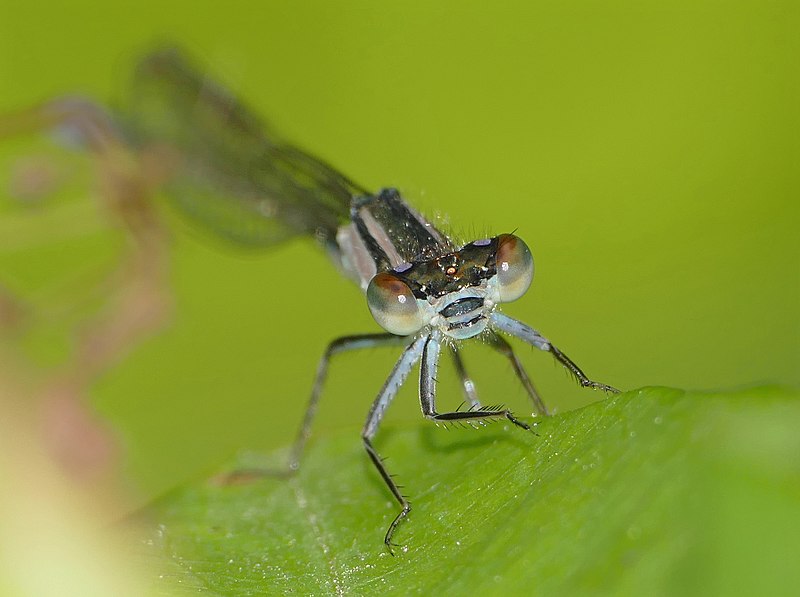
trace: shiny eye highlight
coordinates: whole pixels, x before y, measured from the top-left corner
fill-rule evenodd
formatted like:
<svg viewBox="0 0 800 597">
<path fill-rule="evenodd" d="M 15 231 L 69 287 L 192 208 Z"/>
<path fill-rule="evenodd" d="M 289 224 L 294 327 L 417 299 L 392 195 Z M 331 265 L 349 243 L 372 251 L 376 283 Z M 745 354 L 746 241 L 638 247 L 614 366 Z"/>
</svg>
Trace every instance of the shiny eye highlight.
<svg viewBox="0 0 800 597">
<path fill-rule="evenodd" d="M 409 286 L 399 278 L 387 272 L 375 274 L 371 280 L 366 291 L 368 306 L 374 318 L 379 325 L 390 333 L 403 336 L 411 334 L 419 330 L 424 324 L 423 314 Z"/>
<path fill-rule="evenodd" d="M 503 234 L 498 237 L 498 248 L 496 254 L 496 266 L 499 296 L 501 302 L 511 302 L 521 297 L 527 290 L 531 284 L 534 272 L 534 265 L 532 255 L 526 244 L 519 238 L 510 234 Z"/>
</svg>

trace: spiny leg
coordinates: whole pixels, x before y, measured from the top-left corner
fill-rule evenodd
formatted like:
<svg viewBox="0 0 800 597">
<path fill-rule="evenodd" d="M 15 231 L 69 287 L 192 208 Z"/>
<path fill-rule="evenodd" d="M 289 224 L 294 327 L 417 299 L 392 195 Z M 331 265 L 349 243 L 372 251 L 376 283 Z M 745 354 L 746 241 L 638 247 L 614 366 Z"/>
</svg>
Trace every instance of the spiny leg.
<svg viewBox="0 0 800 597">
<path fill-rule="evenodd" d="M 462 391 L 467 401 L 470 405 L 471 410 L 479 410 L 481 406 L 474 382 L 467 372 L 459 350 L 454 345 L 451 349 L 451 354 L 456 372 L 461 382 Z"/>
<path fill-rule="evenodd" d="M 356 350 L 403 344 L 408 342 L 407 338 L 387 333 L 367 334 L 342 337 L 331 342 L 319 362 L 312 390 L 301 425 L 298 431 L 289 459 L 288 468 L 293 471 L 299 469 L 299 462 L 310 435 L 311 428 L 321 395 L 322 387 L 327 376 L 328 365 L 333 356 L 340 353 Z"/>
<path fill-rule="evenodd" d="M 310 397 L 305 410 L 304 416 L 293 443 L 285 468 L 274 470 L 254 468 L 250 469 L 239 469 L 226 474 L 216 480 L 224 484 L 240 483 L 267 476 L 278 477 L 286 477 L 296 472 L 299 468 L 301 458 L 308 440 L 311 434 L 311 428 L 318 406 L 331 358 L 337 354 L 355 350 L 401 344 L 409 342 L 406 338 L 386 333 L 347 336 L 335 339 L 327 347 L 318 364 Z"/>
<path fill-rule="evenodd" d="M 439 333 L 435 332 L 427 340 L 422 355 L 420 373 L 420 402 L 423 415 L 430 420 L 446 422 L 451 421 L 460 421 L 464 422 L 489 420 L 493 419 L 506 418 L 514 424 L 526 430 L 532 430 L 528 424 L 516 418 L 510 410 L 496 407 L 484 407 L 480 410 L 468 411 L 460 411 L 441 413 L 437 412 L 435 407 L 436 387 L 436 375 L 441 346 Z"/>
<path fill-rule="evenodd" d="M 397 362 L 372 405 L 362 432 L 362 438 L 366 451 L 377 470 L 395 498 L 401 506 L 402 510 L 391 523 L 384 537 L 384 541 L 391 555 L 394 555 L 391 539 L 395 529 L 400 522 L 411 510 L 410 504 L 405 496 L 401 494 L 400 488 L 386 468 L 383 460 L 374 448 L 372 441 L 378 429 L 386 410 L 412 368 L 420 358 L 427 338 L 421 337 L 408 346 Z"/>
<path fill-rule="evenodd" d="M 514 336 L 537 348 L 551 353 L 576 379 L 582 387 L 588 387 L 594 389 L 598 389 L 615 394 L 621 391 L 611 386 L 589 379 L 577 365 L 562 352 L 534 329 L 519 321 L 496 311 L 491 316 L 492 323 L 495 328 Z"/>
<path fill-rule="evenodd" d="M 582 387 L 589 387 L 593 389 L 598 389 L 615 394 L 620 393 L 620 390 L 606 384 L 594 381 L 588 378 L 578 366 L 554 345 L 550 344 L 549 351 L 578 381 Z"/>
<path fill-rule="evenodd" d="M 492 347 L 509 359 L 516 375 L 522 384 L 531 399 L 538 414 L 545 416 L 549 415 L 546 407 L 510 344 L 503 338 L 494 332 L 490 330 L 487 336 Z"/>
<path fill-rule="evenodd" d="M 492 407 L 485 407 L 479 410 L 438 413 L 435 408 L 436 374 L 440 352 L 440 334 L 435 331 L 429 337 L 419 339 L 407 349 L 407 354 L 414 349 L 413 362 L 409 360 L 408 368 L 421 356 L 419 395 L 422 411 L 425 417 L 435 421 L 480 421 L 491 419 L 505 418 L 521 428 L 530 431 L 530 426 L 516 418 L 509 410 Z M 406 518 L 412 508 L 408 499 L 400 493 L 399 487 L 388 472 L 382 460 L 372 446 L 370 440 L 383 413 L 385 406 L 394 395 L 395 390 L 387 393 L 397 373 L 401 359 L 372 408 L 364 435 L 365 444 L 370 457 L 402 508 L 387 530 L 384 541 L 393 556 L 392 537 L 399 524 Z M 403 377 L 408 373 L 405 369 Z"/>
</svg>

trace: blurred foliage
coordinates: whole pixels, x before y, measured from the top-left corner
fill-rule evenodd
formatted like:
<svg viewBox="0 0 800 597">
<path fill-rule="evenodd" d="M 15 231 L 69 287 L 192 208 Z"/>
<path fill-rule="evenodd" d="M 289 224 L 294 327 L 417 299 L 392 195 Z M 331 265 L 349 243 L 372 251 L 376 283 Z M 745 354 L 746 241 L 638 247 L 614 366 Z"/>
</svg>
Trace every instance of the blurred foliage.
<svg viewBox="0 0 800 597">
<path fill-rule="evenodd" d="M 298 477 L 288 481 L 266 480 L 235 487 L 196 483 L 167 496 L 152 508 L 151 555 L 167 554 L 170 562 L 155 585 L 168 592 L 175 588 L 209 590 L 216 594 L 528 594 L 727 595 L 755 593 L 777 595 L 800 585 L 794 554 L 800 550 L 800 513 L 795 505 L 800 486 L 800 440 L 795 432 L 800 421 L 800 395 L 775 388 L 761 388 L 730 394 L 689 393 L 663 388 L 649 388 L 621 395 L 539 423 L 536 438 L 500 424 L 478 432 L 405 429 L 388 434 L 381 448 L 415 507 L 394 538 L 405 546 L 392 558 L 382 545 L 383 532 L 398 510 L 357 442 L 357 430 L 316 443 Z M 231 466 L 277 465 L 276 459 L 244 457 Z"/>
</svg>

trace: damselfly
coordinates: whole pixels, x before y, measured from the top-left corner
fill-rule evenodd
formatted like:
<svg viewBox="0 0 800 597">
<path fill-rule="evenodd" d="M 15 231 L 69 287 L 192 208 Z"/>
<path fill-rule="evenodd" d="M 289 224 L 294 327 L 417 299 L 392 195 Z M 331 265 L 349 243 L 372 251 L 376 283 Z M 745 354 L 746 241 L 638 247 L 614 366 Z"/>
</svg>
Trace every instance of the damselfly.
<svg viewBox="0 0 800 597">
<path fill-rule="evenodd" d="M 575 363 L 535 329 L 500 312 L 499 305 L 520 298 L 530 286 L 535 268 L 528 245 L 511 233 L 461 244 L 454 241 L 411 207 L 394 188 L 371 193 L 310 154 L 284 142 L 223 87 L 198 73 L 176 50 L 164 50 L 145 58 L 136 73 L 131 110 L 118 133 L 163 165 L 171 195 L 185 212 L 230 240 L 249 245 L 269 245 L 299 234 L 313 235 L 326 248 L 334 263 L 364 291 L 371 314 L 385 332 L 342 337 L 330 343 L 319 363 L 308 406 L 288 461 L 289 470 L 298 470 L 332 355 L 375 346 L 398 345 L 403 351 L 371 406 L 361 435 L 366 452 L 401 509 L 383 537 L 391 553 L 393 533 L 412 508 L 372 444 L 388 406 L 415 365 L 420 364 L 419 397 L 423 415 L 434 422 L 464 422 L 475 425 L 504 418 L 526 432 L 532 428 L 506 408 L 482 405 L 458 351 L 465 340 L 478 337 L 507 358 L 540 416 L 548 411 L 503 333 L 550 353 L 585 387 L 617 393 L 613 387 L 590 380 Z M 451 353 L 469 408 L 453 412 L 438 412 L 436 405 L 436 373 L 442 351 Z M 64 123 L 89 123 L 102 121 L 85 106 L 74 111 L 82 117 L 64 119 Z"/>
</svg>

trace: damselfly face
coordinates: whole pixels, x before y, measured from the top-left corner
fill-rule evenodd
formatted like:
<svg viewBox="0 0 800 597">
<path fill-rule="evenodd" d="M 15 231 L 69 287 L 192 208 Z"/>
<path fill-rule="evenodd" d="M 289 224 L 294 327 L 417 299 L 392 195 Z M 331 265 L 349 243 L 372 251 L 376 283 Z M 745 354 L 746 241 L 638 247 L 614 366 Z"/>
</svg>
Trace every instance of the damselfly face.
<svg viewBox="0 0 800 597">
<path fill-rule="evenodd" d="M 389 332 L 399 335 L 410 335 L 430 326 L 455 339 L 466 339 L 477 335 L 484 331 L 497 304 L 516 300 L 526 292 L 533 278 L 534 268 L 531 252 L 522 240 L 512 234 L 504 234 L 493 238 L 473 241 L 457 250 L 432 259 L 410 263 L 405 263 L 375 275 L 367 287 L 367 298 L 370 311 L 379 325 Z"/>
</svg>

